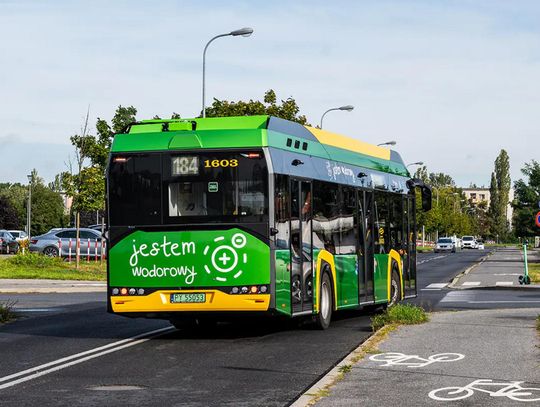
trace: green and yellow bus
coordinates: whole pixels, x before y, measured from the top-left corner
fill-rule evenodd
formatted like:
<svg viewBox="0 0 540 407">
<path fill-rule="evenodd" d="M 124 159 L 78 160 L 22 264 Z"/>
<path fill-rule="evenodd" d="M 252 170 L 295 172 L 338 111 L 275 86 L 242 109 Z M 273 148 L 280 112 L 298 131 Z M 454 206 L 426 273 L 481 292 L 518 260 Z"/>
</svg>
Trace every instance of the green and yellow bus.
<svg viewBox="0 0 540 407">
<path fill-rule="evenodd" d="M 109 226 L 108 265 L 108 311 L 125 316 L 167 319 L 177 326 L 240 314 L 245 315 L 281 315 L 289 317 L 310 316 L 320 328 L 328 328 L 333 311 L 356 309 L 375 304 L 387 305 L 416 295 L 415 199 L 421 195 L 425 211 L 431 206 L 431 190 L 419 180 L 413 180 L 398 153 L 351 138 L 270 116 L 136 121 L 114 137 L 107 172 L 107 201 Z"/>
</svg>

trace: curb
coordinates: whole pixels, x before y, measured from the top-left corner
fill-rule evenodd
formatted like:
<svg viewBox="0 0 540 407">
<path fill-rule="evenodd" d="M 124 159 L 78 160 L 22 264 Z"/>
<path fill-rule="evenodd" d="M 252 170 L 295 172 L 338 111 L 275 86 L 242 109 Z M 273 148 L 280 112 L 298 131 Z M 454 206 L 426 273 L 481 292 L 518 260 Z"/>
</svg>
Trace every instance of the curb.
<svg viewBox="0 0 540 407">
<path fill-rule="evenodd" d="M 309 407 L 316 397 L 316 394 L 322 391 L 327 390 L 334 385 L 342 374 L 341 368 L 345 366 L 357 363 L 359 361 L 353 361 L 358 353 L 362 351 L 363 348 L 370 345 L 376 338 L 373 332 L 371 336 L 361 343 L 349 353 L 341 360 L 337 364 L 312 386 L 308 389 L 304 391 L 302 395 L 291 404 L 288 406 L 293 407 Z"/>
</svg>

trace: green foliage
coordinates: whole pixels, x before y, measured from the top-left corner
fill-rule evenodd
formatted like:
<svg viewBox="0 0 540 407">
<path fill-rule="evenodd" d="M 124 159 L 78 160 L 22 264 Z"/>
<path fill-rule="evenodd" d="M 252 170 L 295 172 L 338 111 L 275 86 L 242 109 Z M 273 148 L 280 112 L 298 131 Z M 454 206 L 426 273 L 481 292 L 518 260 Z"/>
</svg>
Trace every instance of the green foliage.
<svg viewBox="0 0 540 407">
<path fill-rule="evenodd" d="M 15 305 L 16 301 L 11 301 L 9 300 L 4 302 L 0 302 L 0 323 L 4 323 L 9 321 L 15 318 L 16 316 L 14 312 L 13 311 L 13 306 Z"/>
<path fill-rule="evenodd" d="M 514 210 L 513 225 L 516 236 L 527 237 L 540 234 L 540 229 L 535 225 L 534 218 L 535 214 L 539 211 L 538 204 L 540 201 L 540 163 L 534 160 L 527 164 L 520 170 L 526 178 L 525 180 L 521 179 L 514 183 L 515 197 L 513 204 Z"/>
<path fill-rule="evenodd" d="M 19 226 L 19 220 L 16 209 L 7 197 L 0 195 L 0 229 L 17 229 Z"/>
<path fill-rule="evenodd" d="M 404 325 L 420 324 L 428 321 L 429 319 L 425 310 L 420 307 L 410 304 L 398 304 L 387 309 L 384 313 L 376 315 L 372 318 L 372 328 L 374 332 L 386 325 L 393 324 L 406 324 Z"/>
<path fill-rule="evenodd" d="M 476 234 L 478 227 L 476 220 L 476 213 L 472 211 L 470 205 L 466 201 L 461 189 L 455 187 L 455 183 L 451 176 L 443 173 L 429 173 L 426 166 L 417 169 L 413 177 L 420 179 L 432 187 L 433 197 L 432 209 L 428 212 L 424 212 L 421 208 L 421 198 L 418 192 L 416 201 L 417 203 L 416 217 L 419 231 L 423 225 L 427 233 L 434 233 L 438 232 L 439 236 L 450 235 L 454 235 L 461 236 L 467 234 Z"/>
<path fill-rule="evenodd" d="M 507 240 L 509 232 L 509 227 L 506 215 L 507 207 L 509 203 L 509 193 L 511 185 L 510 177 L 509 158 L 507 153 L 503 148 L 495 161 L 494 173 L 492 173 L 490 185 L 490 207 L 488 213 L 490 228 L 490 233 L 491 237 L 497 237 L 501 240 Z"/>
<path fill-rule="evenodd" d="M 64 207 L 62 198 L 59 192 L 52 189 L 44 184 L 43 178 L 39 177 L 35 168 L 30 175 L 32 175 L 31 186 L 32 191 L 31 214 L 31 234 L 36 235 L 44 233 L 53 227 L 63 227 L 66 223 L 66 218 L 64 214 Z M 18 184 L 0 184 L 0 197 L 6 198 L 14 212 L 10 212 L 10 216 L 15 215 L 16 221 L 11 217 L 10 226 L 7 224 L 2 226 L 1 214 L 2 210 L 0 204 L 0 227 L 19 229 L 24 228 L 27 221 L 28 187 Z"/>
<path fill-rule="evenodd" d="M 14 256 L 9 258 L 5 260 L 6 264 L 14 265 L 19 266 L 23 266 L 37 268 L 44 268 L 58 266 L 56 267 L 63 266 L 63 260 L 58 257 L 48 257 L 38 253 L 26 252 L 25 254 L 19 253 Z"/>
<path fill-rule="evenodd" d="M 76 162 L 76 169 L 71 168 L 70 171 L 62 173 L 60 177 L 62 186 L 67 195 L 73 198 L 72 210 L 78 212 L 103 210 L 105 205 L 105 173 L 108 157 L 114 134 L 122 131 L 126 126 L 135 121 L 137 109 L 132 106 L 126 107 L 118 106 L 111 121 L 112 125 L 108 124 L 106 120 L 98 118 L 96 124 L 97 135 L 88 134 L 88 113 L 80 135 L 75 135 L 70 138 L 72 144 L 75 148 Z"/>
<path fill-rule="evenodd" d="M 300 110 L 294 98 L 290 97 L 285 100 L 281 100 L 281 103 L 277 103 L 277 98 L 274 91 L 271 89 L 265 93 L 263 102 L 251 100 L 247 102 L 243 101 L 232 102 L 224 100 L 219 100 L 215 98 L 211 106 L 206 108 L 206 117 L 250 116 L 255 115 L 270 115 L 297 122 L 303 125 L 308 125 L 306 117 L 298 114 Z"/>
</svg>

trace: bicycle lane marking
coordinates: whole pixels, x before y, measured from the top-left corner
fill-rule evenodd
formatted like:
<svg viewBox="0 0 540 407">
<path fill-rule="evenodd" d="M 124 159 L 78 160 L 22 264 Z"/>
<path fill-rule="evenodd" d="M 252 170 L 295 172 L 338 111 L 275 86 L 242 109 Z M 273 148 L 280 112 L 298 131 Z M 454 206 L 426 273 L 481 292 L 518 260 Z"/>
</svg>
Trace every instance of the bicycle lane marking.
<svg viewBox="0 0 540 407">
<path fill-rule="evenodd" d="M 454 362 L 465 358 L 465 355 L 457 353 L 444 353 L 431 355 L 427 358 L 423 358 L 418 355 L 407 355 L 397 352 L 389 352 L 385 353 L 372 355 L 369 359 L 372 361 L 381 362 L 385 363 L 381 367 L 392 366 L 402 366 L 411 368 L 424 367 L 439 362 Z"/>
<path fill-rule="evenodd" d="M 75 354 L 9 375 L 0 378 L 0 390 L 11 387 L 16 385 L 66 368 L 108 354 L 133 346 L 143 343 L 163 334 L 177 329 L 173 327 L 166 327 L 137 335 L 116 342 Z"/>
<path fill-rule="evenodd" d="M 446 387 L 433 390 L 427 395 L 432 399 L 438 401 L 456 401 L 465 399 L 473 395 L 475 391 L 486 393 L 493 397 L 506 397 L 514 401 L 529 402 L 540 401 L 540 388 L 532 388 L 522 387 L 521 384 L 526 382 L 521 381 L 501 382 L 494 382 L 490 379 L 478 379 L 462 387 L 456 386 Z M 491 391 L 483 387 L 499 387 L 499 390 Z"/>
</svg>

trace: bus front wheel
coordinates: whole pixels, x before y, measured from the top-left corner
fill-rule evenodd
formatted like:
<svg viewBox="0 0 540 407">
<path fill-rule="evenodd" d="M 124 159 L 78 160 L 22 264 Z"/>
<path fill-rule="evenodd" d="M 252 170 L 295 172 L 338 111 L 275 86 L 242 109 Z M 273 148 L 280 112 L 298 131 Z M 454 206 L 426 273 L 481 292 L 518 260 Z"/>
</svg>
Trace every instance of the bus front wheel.
<svg viewBox="0 0 540 407">
<path fill-rule="evenodd" d="M 324 330 L 328 328 L 330 324 L 332 313 L 333 305 L 332 286 L 330 278 L 328 272 L 324 271 L 322 274 L 322 276 L 319 288 L 319 311 L 315 318 L 315 326 L 319 329 Z"/>
</svg>

